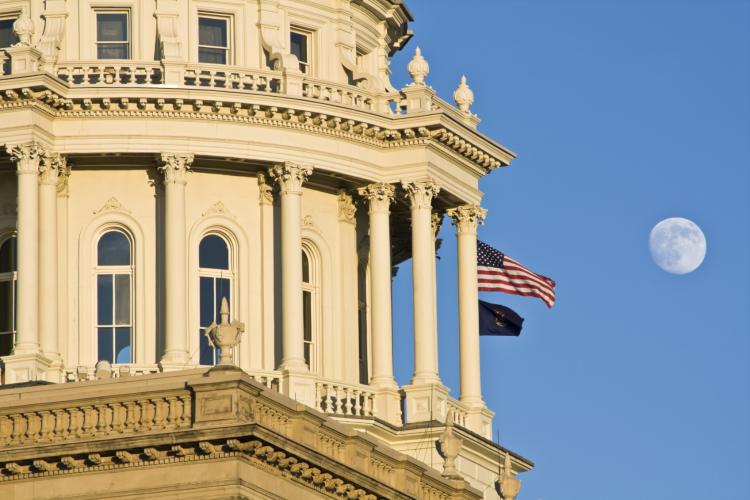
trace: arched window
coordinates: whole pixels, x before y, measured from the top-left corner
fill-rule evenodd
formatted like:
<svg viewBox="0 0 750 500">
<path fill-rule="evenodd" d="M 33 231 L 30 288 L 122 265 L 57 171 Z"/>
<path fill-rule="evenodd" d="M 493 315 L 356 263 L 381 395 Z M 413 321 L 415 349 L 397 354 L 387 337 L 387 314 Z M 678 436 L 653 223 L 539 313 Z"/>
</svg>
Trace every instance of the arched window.
<svg viewBox="0 0 750 500">
<path fill-rule="evenodd" d="M 12 352 L 15 340 L 16 326 L 16 320 L 15 316 L 16 310 L 16 291 L 17 269 L 16 238 L 14 235 L 0 242 L 0 356 L 8 355 Z"/>
<path fill-rule="evenodd" d="M 106 360 L 112 363 L 132 363 L 133 323 L 133 264 L 131 239 L 121 230 L 108 230 L 101 235 L 97 244 L 97 257 L 95 270 L 96 278 L 96 315 L 98 360 Z"/>
<path fill-rule="evenodd" d="M 200 332 L 200 348 L 199 361 L 201 365 L 215 365 L 220 355 L 220 349 L 211 347 L 205 335 L 205 331 L 211 323 L 220 321 L 220 312 L 221 300 L 225 297 L 230 306 L 230 319 L 232 314 L 233 305 L 232 294 L 233 279 L 234 275 L 228 241 L 218 234 L 208 234 L 202 238 L 199 248 Z"/>
<path fill-rule="evenodd" d="M 317 268 L 317 262 L 310 250 L 303 245 L 302 254 L 302 268 L 303 318 L 304 348 L 304 357 L 310 371 L 318 372 L 317 347 L 318 329 L 318 324 L 320 320 L 319 303 L 319 272 Z"/>
</svg>

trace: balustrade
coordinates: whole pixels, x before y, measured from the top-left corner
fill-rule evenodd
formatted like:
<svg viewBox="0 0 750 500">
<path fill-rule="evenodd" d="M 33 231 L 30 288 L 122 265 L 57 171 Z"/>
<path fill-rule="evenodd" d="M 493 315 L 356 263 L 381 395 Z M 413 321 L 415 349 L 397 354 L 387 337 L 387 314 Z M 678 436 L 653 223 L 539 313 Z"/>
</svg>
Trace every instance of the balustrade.
<svg viewBox="0 0 750 500">
<path fill-rule="evenodd" d="M 191 399 L 189 395 L 168 395 L 121 401 L 110 401 L 61 407 L 48 410 L 32 411 L 17 413 L 0 413 L 0 447 L 22 446 L 28 444 L 51 443 L 73 438 L 110 436 L 129 433 L 177 429 L 192 426 Z"/>
<path fill-rule="evenodd" d="M 80 61 L 72 63 L 58 65 L 55 69 L 55 75 L 70 85 L 76 86 L 81 85 L 121 85 L 130 86 L 163 84 L 163 71 L 161 65 L 157 62 L 111 61 Z"/>
<path fill-rule="evenodd" d="M 337 382 L 321 380 L 316 380 L 316 409 L 324 413 L 340 416 L 373 416 L 373 400 L 374 394 L 368 387 Z"/>
<path fill-rule="evenodd" d="M 185 70 L 184 85 L 209 88 L 272 93 L 281 93 L 281 74 L 277 72 L 257 70 L 228 66 L 201 66 L 189 65 Z"/>
</svg>

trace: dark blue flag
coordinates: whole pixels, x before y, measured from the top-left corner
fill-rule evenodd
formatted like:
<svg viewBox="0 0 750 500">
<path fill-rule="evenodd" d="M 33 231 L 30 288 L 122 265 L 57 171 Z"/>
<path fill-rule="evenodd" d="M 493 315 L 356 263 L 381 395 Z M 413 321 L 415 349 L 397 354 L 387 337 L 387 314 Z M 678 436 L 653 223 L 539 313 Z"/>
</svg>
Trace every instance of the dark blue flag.
<svg viewBox="0 0 750 500">
<path fill-rule="evenodd" d="M 524 319 L 511 309 L 502 305 L 485 302 L 480 300 L 479 303 L 479 335 L 496 336 L 516 336 L 520 335 Z"/>
</svg>

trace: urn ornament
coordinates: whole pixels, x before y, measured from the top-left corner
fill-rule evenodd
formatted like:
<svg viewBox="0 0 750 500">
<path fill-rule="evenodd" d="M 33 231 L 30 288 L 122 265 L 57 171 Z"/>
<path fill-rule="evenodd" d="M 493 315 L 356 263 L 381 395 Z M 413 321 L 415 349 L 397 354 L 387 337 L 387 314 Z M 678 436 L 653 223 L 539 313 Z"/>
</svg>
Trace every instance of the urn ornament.
<svg viewBox="0 0 750 500">
<path fill-rule="evenodd" d="M 220 358 L 217 366 L 225 367 L 229 367 L 233 366 L 233 361 L 234 348 L 239 344 L 241 336 L 244 331 L 244 324 L 238 321 L 229 322 L 229 307 L 226 297 L 222 297 L 220 312 L 221 319 L 221 323 L 217 324 L 214 322 L 208 327 L 205 334 L 211 347 L 220 349 Z"/>
</svg>

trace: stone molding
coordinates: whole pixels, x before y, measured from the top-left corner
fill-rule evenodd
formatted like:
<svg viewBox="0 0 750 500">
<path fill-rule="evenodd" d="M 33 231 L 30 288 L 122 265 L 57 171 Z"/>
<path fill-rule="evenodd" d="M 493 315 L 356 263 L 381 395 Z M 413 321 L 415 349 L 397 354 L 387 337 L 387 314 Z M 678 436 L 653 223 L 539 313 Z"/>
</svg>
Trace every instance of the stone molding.
<svg viewBox="0 0 750 500">
<path fill-rule="evenodd" d="M 406 182 L 402 182 L 402 188 L 404 189 L 405 195 L 412 209 L 432 209 L 432 200 L 438 195 L 440 188 L 435 182 L 431 180 L 426 181 Z"/>
<path fill-rule="evenodd" d="M 81 118 L 130 117 L 137 118 L 172 118 L 214 120 L 291 128 L 314 133 L 321 133 L 381 147 L 407 147 L 417 145 L 433 144 L 459 155 L 485 172 L 508 164 L 515 156 L 506 150 L 500 155 L 490 153 L 467 136 L 451 130 L 441 123 L 427 125 L 403 127 L 384 127 L 371 121 L 355 120 L 348 117 L 310 111 L 290 106 L 282 107 L 266 104 L 253 104 L 237 101 L 222 101 L 173 98 L 146 98 L 132 99 L 124 97 L 65 98 L 49 89 L 33 90 L 28 87 L 0 91 L 0 110 L 31 106 L 47 111 L 52 117 Z M 399 120 L 398 115 L 387 121 Z"/>
<path fill-rule="evenodd" d="M 448 209 L 446 213 L 452 218 L 452 224 L 457 227 L 458 234 L 465 233 L 469 233 L 476 234 L 478 225 L 482 225 L 487 214 L 487 210 L 475 204 L 466 204 L 454 208 Z"/>
<path fill-rule="evenodd" d="M 186 184 L 186 174 L 189 171 L 194 160 L 194 155 L 189 153 L 161 153 L 161 164 L 157 167 L 163 178 L 164 184 Z"/>
<path fill-rule="evenodd" d="M 286 162 L 272 166 L 268 171 L 269 176 L 279 184 L 279 190 L 281 194 L 291 194 L 302 195 L 302 185 L 312 173 L 313 169 L 312 165 L 306 164 L 299 164 L 291 162 Z"/>
</svg>

